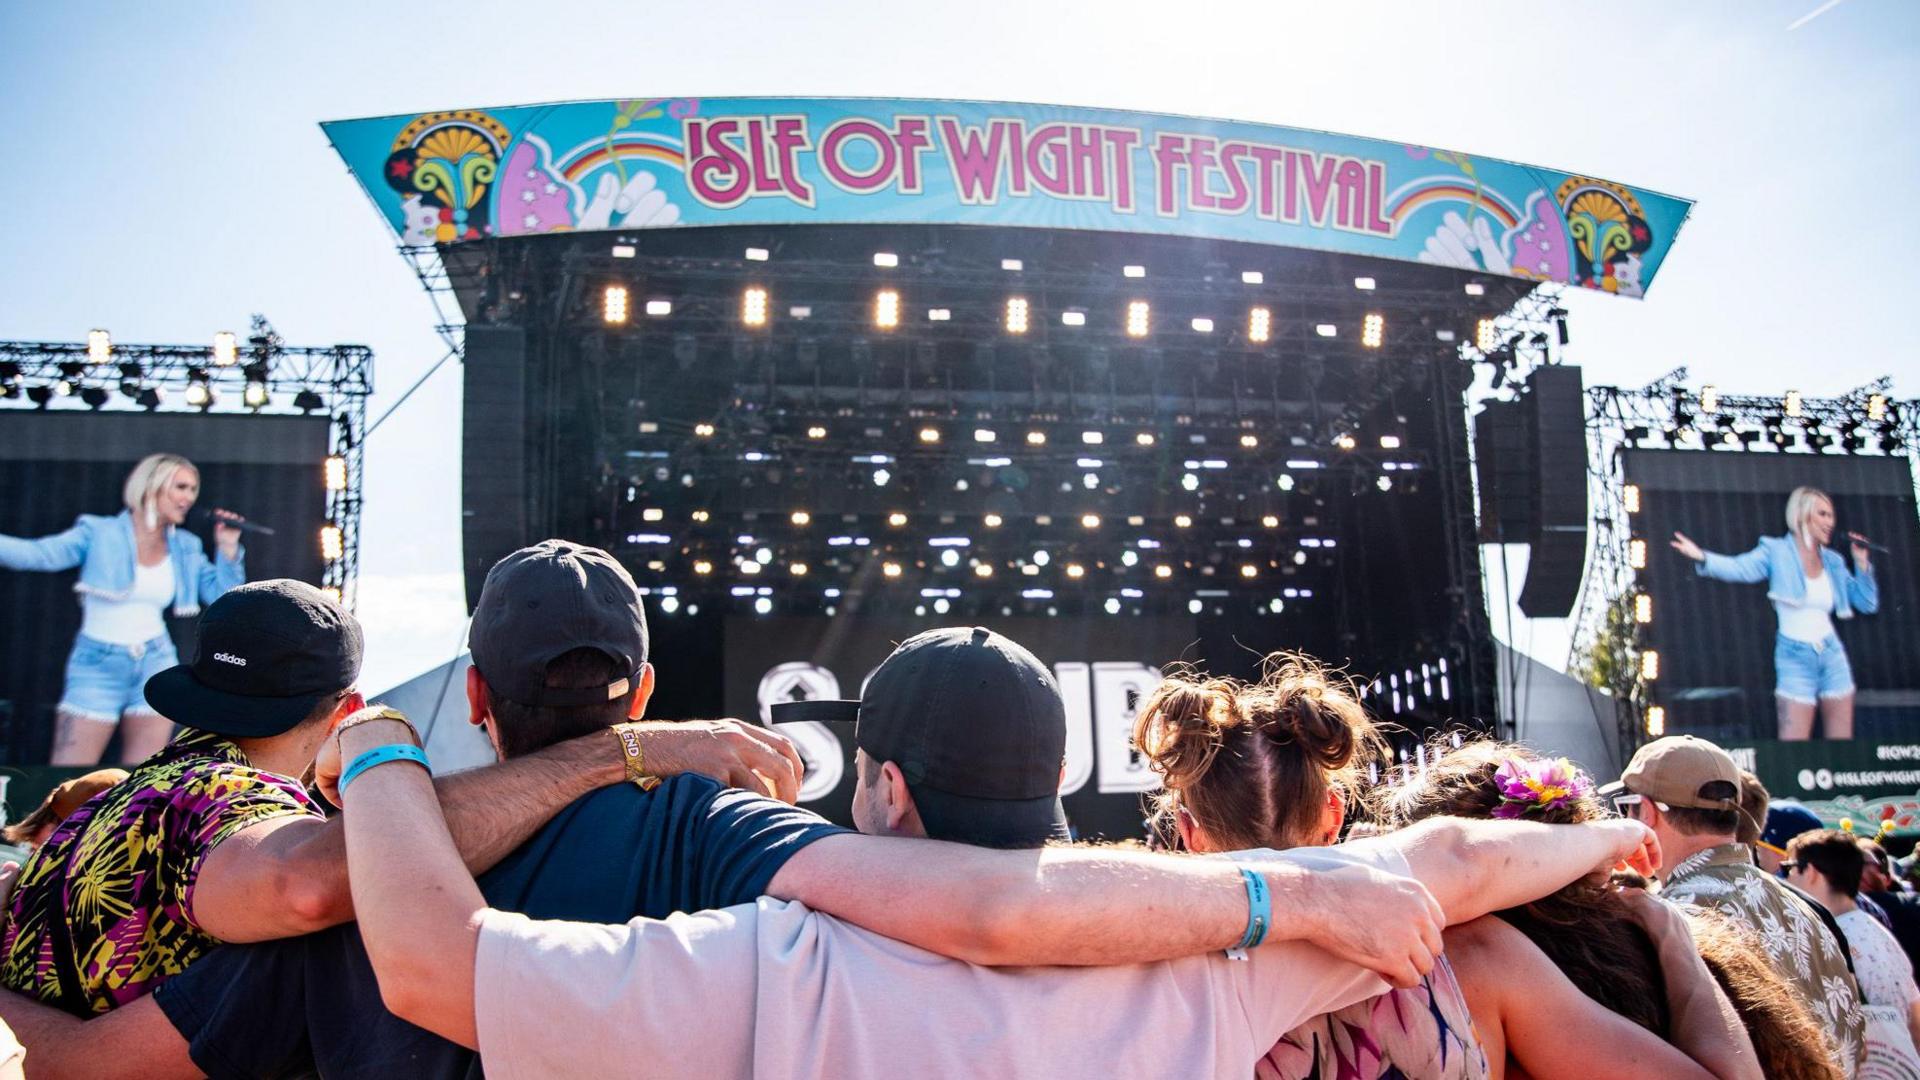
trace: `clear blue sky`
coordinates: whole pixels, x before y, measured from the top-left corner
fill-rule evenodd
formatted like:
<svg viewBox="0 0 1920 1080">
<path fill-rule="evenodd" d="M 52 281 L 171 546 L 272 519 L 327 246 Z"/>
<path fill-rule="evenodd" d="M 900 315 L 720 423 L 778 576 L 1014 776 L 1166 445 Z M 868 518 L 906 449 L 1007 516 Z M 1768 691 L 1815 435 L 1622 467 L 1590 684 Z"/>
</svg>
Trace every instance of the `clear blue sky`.
<svg viewBox="0 0 1920 1080">
<path fill-rule="evenodd" d="M 1355 133 L 1570 169 L 1700 201 L 1646 302 L 1574 296 L 1572 358 L 1596 381 L 1637 384 L 1684 363 L 1698 380 L 1746 391 L 1837 392 L 1889 372 L 1920 393 L 1905 316 L 1920 293 L 1912 192 L 1920 161 L 1920 5 L 1904 0 L 1435 4 L 1397 3 L 931 3 L 533 4 L 476 0 L 462 4 L 0 4 L 0 113 L 7 122 L 0 200 L 15 207 L 0 237 L 0 338 L 74 340 L 101 325 L 122 341 L 199 342 L 262 311 L 295 343 L 368 343 L 378 355 L 376 414 L 441 354 L 429 308 L 377 218 L 315 126 L 323 119 L 572 98 L 809 94 L 1002 98 L 1222 116 Z M 368 687 L 377 689 L 452 655 L 459 637 L 458 371 L 449 366 L 370 442 L 361 612 L 369 634 Z M 1514 635 L 1552 662 L 1564 657 L 1564 627 L 1548 620 Z"/>
</svg>

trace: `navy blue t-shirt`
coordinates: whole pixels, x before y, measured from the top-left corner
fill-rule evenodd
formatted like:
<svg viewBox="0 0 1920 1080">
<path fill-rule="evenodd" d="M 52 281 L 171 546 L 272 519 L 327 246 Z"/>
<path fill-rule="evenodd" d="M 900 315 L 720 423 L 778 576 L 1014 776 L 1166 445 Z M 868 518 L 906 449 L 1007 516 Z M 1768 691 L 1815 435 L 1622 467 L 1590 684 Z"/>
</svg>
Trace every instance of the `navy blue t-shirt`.
<svg viewBox="0 0 1920 1080">
<path fill-rule="evenodd" d="M 627 783 L 599 790 L 570 804 L 532 838 L 477 881 L 490 906 L 539 918 L 611 923 L 750 902 L 761 894 L 786 860 L 812 841 L 844 830 L 809 811 L 684 774 L 645 794 Z M 211 1077 L 481 1076 L 476 1054 L 387 1013 L 356 926 L 347 924 L 304 937 L 214 949 L 154 991 L 156 1002 L 190 1046 L 194 1063 Z"/>
</svg>

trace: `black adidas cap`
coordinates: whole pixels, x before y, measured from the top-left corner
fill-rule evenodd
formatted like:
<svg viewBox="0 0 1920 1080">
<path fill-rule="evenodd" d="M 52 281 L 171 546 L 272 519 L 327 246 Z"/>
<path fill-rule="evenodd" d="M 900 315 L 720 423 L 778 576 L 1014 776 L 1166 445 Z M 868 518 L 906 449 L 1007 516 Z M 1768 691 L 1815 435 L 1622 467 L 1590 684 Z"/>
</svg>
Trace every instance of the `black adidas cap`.
<svg viewBox="0 0 1920 1080">
<path fill-rule="evenodd" d="M 492 692 L 522 705 L 567 707 L 600 704 L 630 693 L 649 654 L 647 627 L 639 591 L 625 568 L 605 550 L 562 540 L 550 539 L 507 555 L 490 569 L 473 614 L 469 638 L 472 660 Z M 623 674 L 605 687 L 563 688 L 545 686 L 547 666 L 564 653 L 581 648 L 594 648 L 620 664 Z"/>
<path fill-rule="evenodd" d="M 338 602 L 312 585 L 290 579 L 274 579 L 240 585 L 211 603 L 200 617 L 193 659 L 155 674 L 145 685 L 146 700 L 161 714 L 181 725 L 230 737 L 253 738 L 285 734 L 309 715 L 321 699 L 353 686 L 359 675 L 363 652 L 362 628 Z"/>
<path fill-rule="evenodd" d="M 1024 848 L 1070 838 L 1058 791 L 1066 740 L 1064 706 L 1055 677 L 1033 654 L 1008 638 L 982 627 L 956 627 L 926 631 L 903 642 L 871 676 L 860 699 L 774 703 L 771 707 L 772 722 L 855 721 L 854 742 L 877 762 L 892 761 L 901 769 L 929 837 L 991 847 Z"/>
</svg>

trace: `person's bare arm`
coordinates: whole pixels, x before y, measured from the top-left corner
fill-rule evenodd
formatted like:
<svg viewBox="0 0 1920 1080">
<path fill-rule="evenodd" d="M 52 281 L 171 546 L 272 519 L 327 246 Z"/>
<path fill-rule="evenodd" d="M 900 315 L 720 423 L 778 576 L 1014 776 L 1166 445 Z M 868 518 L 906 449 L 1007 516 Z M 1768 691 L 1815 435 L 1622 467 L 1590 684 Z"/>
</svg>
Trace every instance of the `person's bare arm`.
<svg viewBox="0 0 1920 1080">
<path fill-rule="evenodd" d="M 1456 925 L 1540 898 L 1598 870 L 1611 869 L 1615 863 L 1627 862 L 1648 875 L 1659 866 L 1658 844 L 1651 831 L 1639 823 L 1620 818 L 1577 825 L 1554 825 L 1537 822 L 1432 818 L 1394 832 L 1341 846 L 1359 851 L 1381 846 L 1397 849 L 1406 859 L 1413 876 L 1427 886 L 1446 913 L 1447 925 Z"/>
<path fill-rule="evenodd" d="M 387 1008 L 397 1016 L 469 1048 L 477 1048 L 474 1014 L 474 978 L 480 918 L 487 905 L 452 840 L 426 772 L 411 764 L 399 763 L 373 767 L 355 779 L 341 801 L 347 855 L 352 867 L 351 889 L 361 935 Z M 382 720 L 356 726 L 339 736 L 340 755 L 348 759 L 381 744 L 408 740 L 408 730 L 397 722 Z"/>
<path fill-rule="evenodd" d="M 1249 910 L 1244 879 L 1231 861 L 1097 847 L 1059 847 L 1019 851 L 993 850 L 937 841 L 842 834 L 820 839 L 790 858 L 769 884 L 768 894 L 801 902 L 876 932 L 955 958 L 988 965 L 1107 964 L 1158 960 L 1232 947 L 1245 932 Z M 1438 955 L 1439 911 L 1419 883 L 1362 866 L 1313 871 L 1281 861 L 1256 865 L 1271 890 L 1273 923 L 1268 940 L 1307 939 L 1400 985 L 1414 985 Z"/>
<path fill-rule="evenodd" d="M 1493 916 L 1447 930 L 1447 953 L 1479 1028 L 1484 1034 L 1491 1025 L 1500 1033 L 1487 1038 L 1491 1047 L 1499 1046 L 1535 1080 L 1591 1080 L 1602 1077 L 1659 1077 L 1665 1080 L 1716 1080 L 1716 1076 L 1661 1038 L 1584 995 L 1525 935 Z"/>
<path fill-rule="evenodd" d="M 341 821 L 289 815 L 254 825 L 235 834 L 208 854 L 192 896 L 192 915 L 206 933 L 225 942 L 253 942 L 312 932 L 353 918 Z M 598 731 L 503 763 L 441 777 L 433 785 L 456 848 L 469 871 L 483 873 L 527 840 L 555 814 L 585 793 L 624 780 L 624 765 L 614 737 Z M 637 723 L 646 771 L 659 777 L 691 771 L 761 791 L 770 780 L 776 793 L 791 802 L 799 782 L 799 757 L 782 735 L 735 721 Z M 324 784 L 341 765 L 316 761 L 317 778 Z M 323 758 L 336 743 L 328 739 Z"/>
<path fill-rule="evenodd" d="M 25 1058 L 27 1080 L 190 1080 L 204 1075 L 189 1057 L 188 1044 L 149 995 L 88 1021 L 16 993 L 0 990 L 0 1016 L 28 1051 Z"/>
</svg>

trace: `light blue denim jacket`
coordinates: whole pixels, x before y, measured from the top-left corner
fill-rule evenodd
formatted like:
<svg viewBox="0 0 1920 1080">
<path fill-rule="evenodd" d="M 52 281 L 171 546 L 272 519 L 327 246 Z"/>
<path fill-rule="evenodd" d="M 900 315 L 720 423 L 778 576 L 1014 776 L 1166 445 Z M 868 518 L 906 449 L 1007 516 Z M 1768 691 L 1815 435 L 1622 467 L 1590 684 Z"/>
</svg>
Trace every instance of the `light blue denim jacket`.
<svg viewBox="0 0 1920 1080">
<path fill-rule="evenodd" d="M 1807 588 L 1806 577 L 1792 536 L 1761 537 L 1755 549 L 1743 554 L 1731 556 L 1705 551 L 1705 559 L 1696 566 L 1696 573 L 1717 580 L 1741 583 L 1768 582 L 1768 599 L 1778 603 L 1795 606 L 1803 604 Z M 1836 617 L 1853 618 L 1854 611 L 1871 615 L 1878 610 L 1878 590 L 1871 568 L 1860 574 L 1851 573 L 1842 555 L 1829 548 L 1821 548 L 1823 571 L 1833 585 Z"/>
<path fill-rule="evenodd" d="M 80 565 L 81 571 L 74 591 L 113 600 L 124 599 L 132 592 L 136 547 L 130 510 L 114 516 L 81 515 L 70 529 L 37 540 L 0 535 L 0 568 L 28 571 L 62 571 Z M 189 618 L 230 589 L 246 581 L 243 548 L 232 561 L 221 555 L 210 561 L 198 536 L 184 529 L 170 527 L 167 538 L 176 588 L 172 614 Z"/>
</svg>

